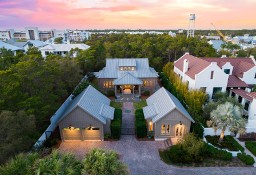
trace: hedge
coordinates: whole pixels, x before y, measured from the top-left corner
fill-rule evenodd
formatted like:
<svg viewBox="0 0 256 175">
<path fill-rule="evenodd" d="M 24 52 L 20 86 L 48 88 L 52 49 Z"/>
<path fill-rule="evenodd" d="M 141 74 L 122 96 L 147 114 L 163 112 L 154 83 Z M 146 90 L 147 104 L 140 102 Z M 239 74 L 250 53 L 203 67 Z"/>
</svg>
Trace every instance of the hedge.
<svg viewBox="0 0 256 175">
<path fill-rule="evenodd" d="M 242 153 L 244 150 L 244 148 L 231 136 L 226 136 L 224 137 L 222 142 L 220 144 L 219 141 L 219 136 L 205 136 L 206 140 L 210 143 L 215 146 L 223 149 L 227 149 L 231 151 L 239 151 L 239 149 Z"/>
<path fill-rule="evenodd" d="M 220 150 L 212 146 L 207 144 L 206 147 L 207 147 L 207 151 L 206 152 L 205 157 L 209 157 L 214 159 L 218 159 L 228 161 L 232 160 L 232 154 L 224 150 Z"/>
<path fill-rule="evenodd" d="M 111 127 L 111 134 L 112 138 L 116 139 L 120 139 L 121 132 L 122 118 L 122 110 L 120 109 L 115 109 L 114 116 L 114 118 L 111 122 L 110 129 Z"/>
<path fill-rule="evenodd" d="M 250 141 L 246 141 L 245 144 L 246 148 L 255 156 L 256 156 L 256 142 Z"/>
<path fill-rule="evenodd" d="M 255 162 L 253 157 L 249 155 L 247 155 L 244 153 L 238 153 L 237 157 L 247 165 L 253 165 Z"/>
<path fill-rule="evenodd" d="M 135 112 L 135 130 L 137 138 L 142 138 L 147 136 L 147 123 L 144 117 L 143 110 L 141 109 L 137 109 Z"/>
<path fill-rule="evenodd" d="M 199 138 L 203 138 L 204 130 L 203 125 L 202 127 L 201 123 L 195 122 L 197 123 L 192 123 L 191 128 L 192 128 L 192 132 Z"/>
</svg>

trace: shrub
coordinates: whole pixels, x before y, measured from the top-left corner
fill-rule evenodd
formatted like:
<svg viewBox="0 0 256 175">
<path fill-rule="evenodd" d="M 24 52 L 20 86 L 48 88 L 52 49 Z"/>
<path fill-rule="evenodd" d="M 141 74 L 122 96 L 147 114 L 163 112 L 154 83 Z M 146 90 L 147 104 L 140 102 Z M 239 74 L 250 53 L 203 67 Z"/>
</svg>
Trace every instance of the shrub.
<svg viewBox="0 0 256 175">
<path fill-rule="evenodd" d="M 143 92 L 143 95 L 146 96 L 150 96 L 150 92 L 151 91 L 147 90 Z"/>
<path fill-rule="evenodd" d="M 120 109 L 115 109 L 114 115 L 114 119 L 111 122 L 110 129 L 111 127 L 111 136 L 115 139 L 119 139 L 121 134 L 122 117 L 122 110 Z"/>
<path fill-rule="evenodd" d="M 0 167 L 0 174 L 5 175 L 26 175 L 33 174 L 31 171 L 31 169 L 33 165 L 34 162 L 40 157 L 38 153 L 34 153 L 30 154 L 21 154 L 17 155 L 5 164 L 1 166 Z"/>
<path fill-rule="evenodd" d="M 93 150 L 89 152 L 86 156 L 83 161 L 84 167 L 84 174 L 97 175 L 124 175 L 128 174 L 128 169 L 123 163 L 118 160 L 118 156 L 116 152 L 112 151 L 106 151 L 99 149 L 93 149 Z"/>
<path fill-rule="evenodd" d="M 246 148 L 255 156 L 256 156 L 256 142 L 250 141 L 246 141 L 245 144 Z"/>
<path fill-rule="evenodd" d="M 232 154 L 224 150 L 220 150 L 210 145 L 206 144 L 206 148 L 205 157 L 209 157 L 210 158 L 223 160 L 228 161 L 232 160 Z"/>
<path fill-rule="evenodd" d="M 112 97 L 116 95 L 115 94 L 114 90 L 108 90 L 106 94 L 108 97 Z"/>
<path fill-rule="evenodd" d="M 237 157 L 247 165 L 253 165 L 255 162 L 253 157 L 249 155 L 247 155 L 244 153 L 238 153 Z"/>
<path fill-rule="evenodd" d="M 210 143 L 215 146 L 223 149 L 227 149 L 231 151 L 239 151 L 239 150 L 243 152 L 244 150 L 244 148 L 231 136 L 225 136 L 222 142 L 220 144 L 219 141 L 219 136 L 205 136 L 205 137 L 209 143 Z"/>
<path fill-rule="evenodd" d="M 147 123 L 144 117 L 143 110 L 141 109 L 137 109 L 135 112 L 135 127 L 136 135 L 138 138 L 142 138 L 147 136 Z"/>
<path fill-rule="evenodd" d="M 192 123 L 192 132 L 199 138 L 203 138 L 204 130 L 203 125 L 202 127 L 201 123 L 195 122 L 197 123 Z"/>
</svg>

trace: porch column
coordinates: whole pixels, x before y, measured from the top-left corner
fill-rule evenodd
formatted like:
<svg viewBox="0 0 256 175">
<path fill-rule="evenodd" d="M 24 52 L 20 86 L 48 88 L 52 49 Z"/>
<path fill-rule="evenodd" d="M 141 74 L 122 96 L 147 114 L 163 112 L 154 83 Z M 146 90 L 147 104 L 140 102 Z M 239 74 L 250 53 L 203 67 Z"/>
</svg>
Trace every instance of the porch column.
<svg viewBox="0 0 256 175">
<path fill-rule="evenodd" d="M 139 97 L 141 94 L 141 85 L 139 85 Z"/>
<path fill-rule="evenodd" d="M 133 96 L 134 98 L 134 85 L 132 85 Z"/>
<path fill-rule="evenodd" d="M 116 92 L 117 88 L 117 85 L 114 86 L 115 88 L 114 92 L 115 90 L 115 96 L 117 96 Z"/>
<path fill-rule="evenodd" d="M 241 103 L 243 107 L 245 106 L 245 102 L 246 102 L 245 98 L 242 98 L 242 102 Z"/>
</svg>

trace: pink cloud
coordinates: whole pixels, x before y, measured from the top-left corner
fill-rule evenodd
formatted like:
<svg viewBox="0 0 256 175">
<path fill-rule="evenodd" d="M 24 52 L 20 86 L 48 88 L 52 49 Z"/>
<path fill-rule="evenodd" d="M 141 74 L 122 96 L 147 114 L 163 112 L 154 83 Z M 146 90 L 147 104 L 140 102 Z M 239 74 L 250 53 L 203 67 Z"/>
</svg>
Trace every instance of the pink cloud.
<svg viewBox="0 0 256 175">
<path fill-rule="evenodd" d="M 196 27 L 202 29 L 210 29 L 212 28 L 210 23 L 212 22 L 221 29 L 226 28 L 256 28 L 256 14 L 254 10 L 256 3 L 249 0 L 233 0 L 232 3 L 221 0 L 193 0 L 189 1 L 185 0 L 181 0 L 177 1 L 173 0 L 154 0 L 150 1 L 146 0 L 132 0 L 128 1 L 112 0 L 88 0 L 84 1 L 78 0 L 68 0 L 64 1 L 60 0 L 23 0 L 25 3 L 20 0 L 3 0 L 0 3 L 0 15 L 2 16 L 0 19 L 1 27 L 8 28 L 17 24 L 21 25 L 16 27 L 37 26 L 47 28 L 68 28 L 72 29 L 81 28 L 85 29 L 96 28 L 140 28 L 169 29 L 188 28 L 188 18 L 190 13 L 196 13 Z M 28 5 L 29 1 L 32 3 Z M 23 21 L 22 25 L 20 21 Z"/>
</svg>

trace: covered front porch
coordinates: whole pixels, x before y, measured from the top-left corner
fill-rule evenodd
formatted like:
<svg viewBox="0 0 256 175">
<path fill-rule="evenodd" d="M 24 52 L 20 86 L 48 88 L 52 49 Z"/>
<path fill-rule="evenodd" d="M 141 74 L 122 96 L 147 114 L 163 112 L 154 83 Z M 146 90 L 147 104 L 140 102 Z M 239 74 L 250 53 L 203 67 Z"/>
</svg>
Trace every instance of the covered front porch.
<svg viewBox="0 0 256 175">
<path fill-rule="evenodd" d="M 141 87 L 143 82 L 139 79 L 135 77 L 131 74 L 130 73 L 126 73 L 124 76 L 115 80 L 114 81 L 113 83 L 114 87 L 115 97 L 120 100 L 126 98 L 126 99 L 130 99 L 130 101 L 137 100 L 140 98 L 141 94 Z"/>
</svg>

